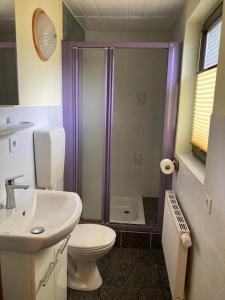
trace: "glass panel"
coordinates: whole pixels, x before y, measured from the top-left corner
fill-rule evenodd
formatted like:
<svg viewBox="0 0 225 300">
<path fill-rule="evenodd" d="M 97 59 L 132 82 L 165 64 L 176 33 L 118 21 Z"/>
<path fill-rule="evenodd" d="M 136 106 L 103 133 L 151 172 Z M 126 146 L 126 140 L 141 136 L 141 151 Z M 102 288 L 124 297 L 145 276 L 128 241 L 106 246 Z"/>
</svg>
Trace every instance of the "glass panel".
<svg viewBox="0 0 225 300">
<path fill-rule="evenodd" d="M 110 222 L 125 223 L 144 225 L 156 225 L 157 219 L 160 173 L 159 164 L 161 159 L 163 132 L 165 99 L 166 93 L 167 61 L 168 53 L 168 49 L 117 49 L 115 52 L 115 74 L 114 85 L 115 83 L 111 151 L 111 186 L 110 209 Z"/>
<path fill-rule="evenodd" d="M 83 202 L 83 219 L 89 219 L 101 220 L 102 206 L 102 193 L 103 171 L 104 147 L 104 91 L 105 69 L 105 54 L 104 49 L 81 49 L 80 64 L 80 86 L 79 101 L 81 122 L 80 126 L 81 144 L 81 195 Z"/>
<path fill-rule="evenodd" d="M 218 64 L 219 47 L 220 43 L 221 29 L 222 22 L 221 18 L 211 26 L 207 33 L 206 42 L 205 54 L 204 69 L 205 69 L 209 68 Z"/>
</svg>

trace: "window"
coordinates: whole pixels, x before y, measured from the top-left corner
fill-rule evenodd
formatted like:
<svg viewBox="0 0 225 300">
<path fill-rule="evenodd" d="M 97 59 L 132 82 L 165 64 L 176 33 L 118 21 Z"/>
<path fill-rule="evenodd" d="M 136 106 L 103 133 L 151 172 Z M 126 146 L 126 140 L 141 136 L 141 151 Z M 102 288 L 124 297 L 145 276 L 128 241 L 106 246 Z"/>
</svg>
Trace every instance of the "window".
<svg viewBox="0 0 225 300">
<path fill-rule="evenodd" d="M 199 70 L 197 74 L 196 84 L 194 112 L 192 128 L 192 135 L 191 139 L 192 149 L 193 153 L 205 162 L 208 148 L 208 139 L 209 133 L 210 119 L 213 107 L 215 88 L 217 69 L 219 50 L 221 30 L 222 18 L 221 20 L 222 10 L 222 3 L 209 17 L 205 22 L 203 26 L 201 46 L 199 64 Z"/>
<path fill-rule="evenodd" d="M 218 59 L 219 49 L 221 30 L 221 25 L 222 21 L 220 17 L 219 20 L 214 23 L 209 29 L 206 35 L 206 45 L 205 50 L 204 63 L 203 68 L 206 69 L 217 65 Z"/>
</svg>

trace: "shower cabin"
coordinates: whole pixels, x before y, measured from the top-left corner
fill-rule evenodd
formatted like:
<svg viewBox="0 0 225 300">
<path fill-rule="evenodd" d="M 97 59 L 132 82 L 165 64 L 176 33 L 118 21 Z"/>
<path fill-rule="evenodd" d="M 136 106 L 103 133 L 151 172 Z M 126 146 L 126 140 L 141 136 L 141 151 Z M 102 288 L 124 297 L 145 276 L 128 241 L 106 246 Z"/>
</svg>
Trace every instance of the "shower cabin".
<svg viewBox="0 0 225 300">
<path fill-rule="evenodd" d="M 64 125 L 66 133 L 66 152 L 64 186 L 65 190 L 77 192 L 81 196 L 83 203 L 83 212 L 81 221 L 103 223 L 115 228 L 131 231 L 161 232 L 165 190 L 171 188 L 171 176 L 161 174 L 159 164 L 161 159 L 166 157 L 173 160 L 178 96 L 179 73 L 181 56 L 181 45 L 177 43 L 111 43 L 63 42 L 63 97 Z"/>
</svg>

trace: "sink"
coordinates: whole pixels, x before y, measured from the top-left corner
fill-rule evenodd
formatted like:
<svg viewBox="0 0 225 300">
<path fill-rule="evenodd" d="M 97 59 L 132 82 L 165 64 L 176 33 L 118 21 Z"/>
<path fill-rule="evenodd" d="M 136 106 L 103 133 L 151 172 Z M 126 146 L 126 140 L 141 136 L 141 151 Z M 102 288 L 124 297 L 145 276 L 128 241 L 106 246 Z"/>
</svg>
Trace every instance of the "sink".
<svg viewBox="0 0 225 300">
<path fill-rule="evenodd" d="M 15 194 L 16 204 L 16 209 L 10 209 L 0 208 L 0 250 L 21 251 L 19 252 L 33 253 L 45 248 L 52 246 L 70 234 L 73 229 L 78 222 L 82 211 L 82 205 L 81 200 L 78 194 L 69 192 L 56 191 L 32 189 L 27 189 Z M 44 232 L 39 234 L 34 234 L 30 231 L 35 227 L 44 227 Z"/>
</svg>

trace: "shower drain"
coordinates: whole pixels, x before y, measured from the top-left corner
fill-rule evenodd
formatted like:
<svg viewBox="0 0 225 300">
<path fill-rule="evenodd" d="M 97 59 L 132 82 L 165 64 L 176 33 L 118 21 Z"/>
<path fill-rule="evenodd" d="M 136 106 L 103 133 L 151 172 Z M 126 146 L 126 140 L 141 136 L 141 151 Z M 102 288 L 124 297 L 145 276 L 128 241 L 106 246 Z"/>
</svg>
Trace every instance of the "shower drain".
<svg viewBox="0 0 225 300">
<path fill-rule="evenodd" d="M 126 210 L 123 212 L 126 214 L 130 214 L 130 211 Z"/>
<path fill-rule="evenodd" d="M 42 227 L 35 227 L 31 229 L 31 233 L 34 234 L 40 234 L 44 232 L 46 230 Z"/>
</svg>

